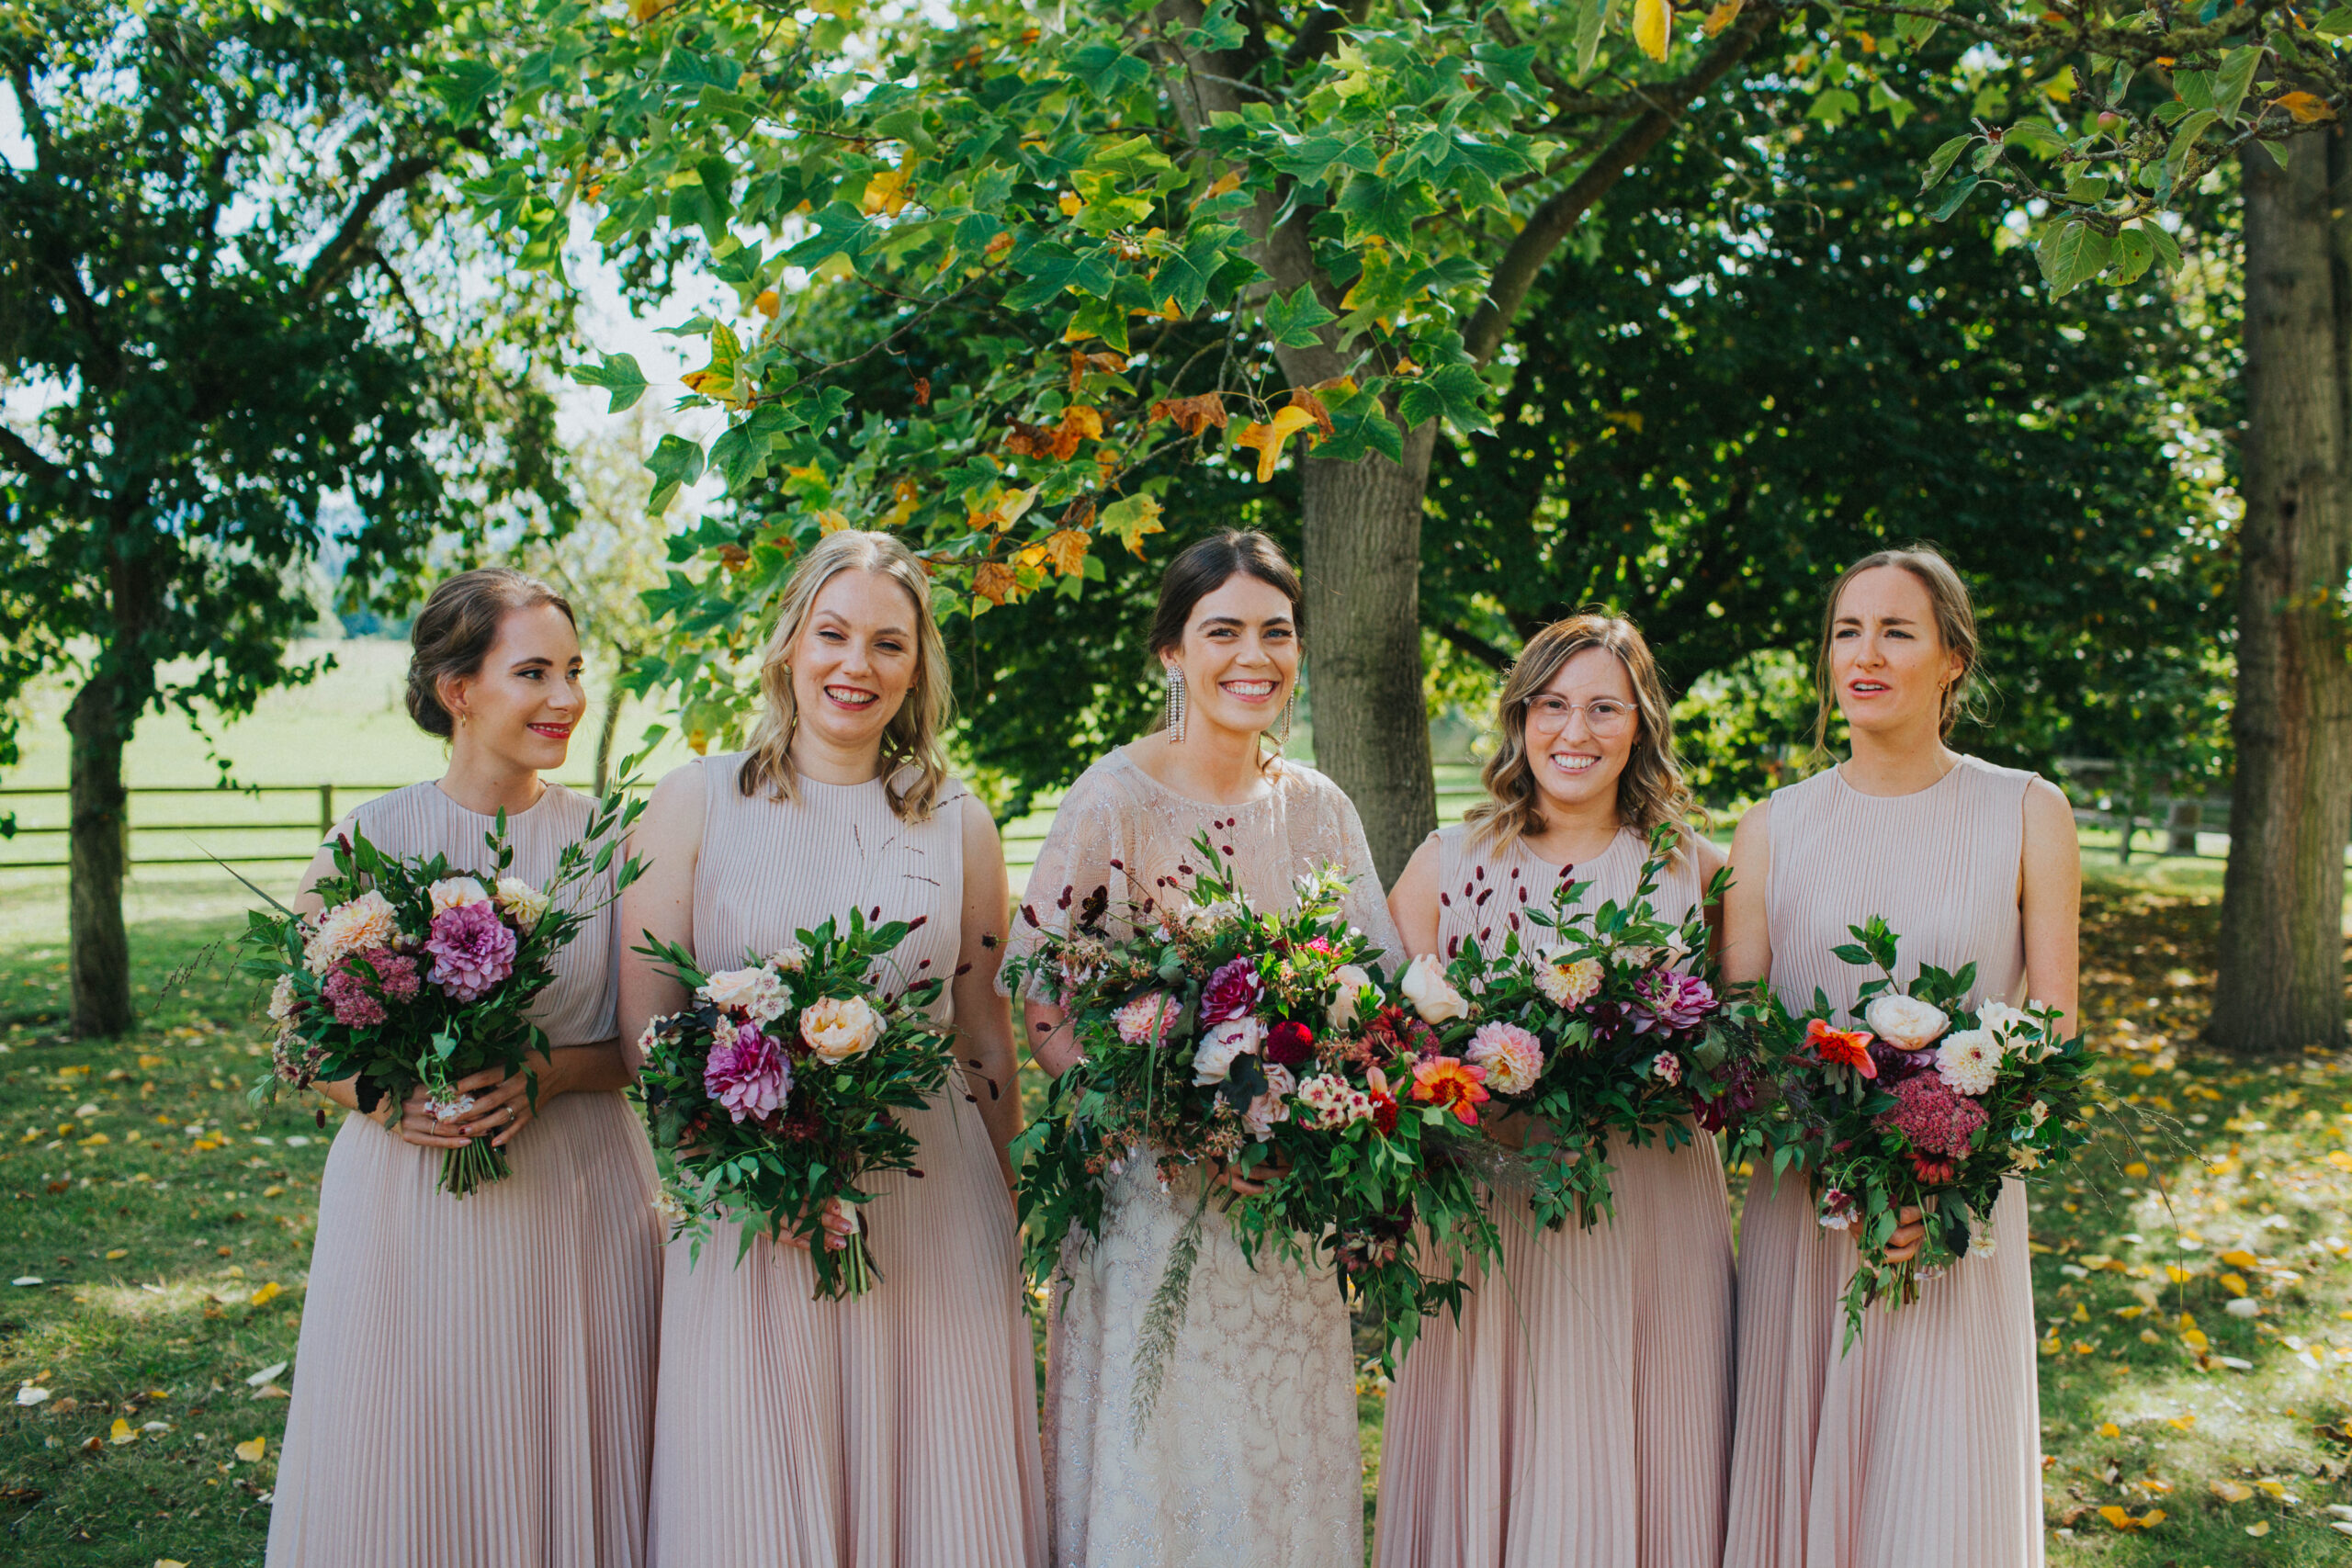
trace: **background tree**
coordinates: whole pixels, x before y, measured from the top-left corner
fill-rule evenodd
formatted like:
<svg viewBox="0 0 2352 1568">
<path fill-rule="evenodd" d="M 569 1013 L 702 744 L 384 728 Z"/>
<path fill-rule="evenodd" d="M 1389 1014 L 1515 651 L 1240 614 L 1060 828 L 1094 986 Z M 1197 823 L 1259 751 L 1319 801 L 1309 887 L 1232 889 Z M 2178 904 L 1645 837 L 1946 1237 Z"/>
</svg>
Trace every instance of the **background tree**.
<svg viewBox="0 0 2352 1568">
<path fill-rule="evenodd" d="M 415 568 L 436 534 L 515 514 L 557 516 L 565 502 L 550 453 L 551 409 L 507 350 L 545 325 L 545 317 L 512 303 L 498 337 L 481 334 L 482 277 L 449 226 L 438 179 L 460 144 L 425 79 L 469 44 L 434 8 L 400 0 L 35 2 L 9 6 L 0 62 L 31 148 L 28 164 L 0 168 L 0 373 L 39 412 L 0 432 L 0 762 L 17 755 L 6 700 L 47 671 L 70 677 L 72 1027 L 78 1035 L 115 1033 L 132 1021 L 119 894 L 125 867 L 123 748 L 142 712 L 168 704 L 198 719 L 241 715 L 269 687 L 309 679 L 322 664 L 286 665 L 284 646 L 316 619 L 305 569 L 329 541 L 321 502 L 347 493 L 358 511 L 345 592 L 356 597 Z"/>
</svg>

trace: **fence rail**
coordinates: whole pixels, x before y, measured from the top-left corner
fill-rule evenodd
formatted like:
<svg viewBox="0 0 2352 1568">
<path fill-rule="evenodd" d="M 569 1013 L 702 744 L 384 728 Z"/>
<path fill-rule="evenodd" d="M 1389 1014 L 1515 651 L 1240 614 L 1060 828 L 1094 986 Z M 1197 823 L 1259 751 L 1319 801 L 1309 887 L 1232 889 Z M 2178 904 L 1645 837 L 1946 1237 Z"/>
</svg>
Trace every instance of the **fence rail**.
<svg viewBox="0 0 2352 1568">
<path fill-rule="evenodd" d="M 132 786 L 127 792 L 124 829 L 130 864 L 141 866 L 203 865 L 215 863 L 215 854 L 143 854 L 136 852 L 135 836 L 164 833 L 238 835 L 300 832 L 311 836 L 301 849 L 249 853 L 235 848 L 220 850 L 216 859 L 234 864 L 307 863 L 336 821 L 339 801 L 345 807 L 406 786 L 399 784 L 320 783 L 315 784 L 190 785 Z M 288 795 L 309 796 L 316 801 L 316 815 L 299 820 L 218 818 L 202 821 L 144 821 L 135 807 L 141 797 L 203 796 L 221 801 L 243 800 L 281 812 L 291 808 L 258 797 Z M 17 823 L 8 838 L 0 838 L 0 872 L 68 868 L 68 859 L 30 860 L 7 857 L 7 846 L 27 838 L 53 838 L 71 834 L 70 822 Z M 0 787 L 0 800 L 54 799 L 70 810 L 70 793 L 65 787 Z"/>
</svg>

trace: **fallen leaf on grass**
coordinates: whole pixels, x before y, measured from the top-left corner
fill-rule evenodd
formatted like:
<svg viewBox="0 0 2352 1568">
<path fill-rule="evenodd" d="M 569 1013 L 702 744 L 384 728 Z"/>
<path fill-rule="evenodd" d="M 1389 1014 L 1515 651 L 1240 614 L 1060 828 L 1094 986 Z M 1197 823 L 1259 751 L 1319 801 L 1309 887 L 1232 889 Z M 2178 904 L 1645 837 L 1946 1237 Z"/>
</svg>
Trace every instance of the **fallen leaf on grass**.
<svg viewBox="0 0 2352 1568">
<path fill-rule="evenodd" d="M 2248 1500 L 2254 1494 L 2252 1488 L 2239 1482 L 2223 1480 L 2217 1480 L 2211 1483 L 2211 1490 L 2225 1503 L 2235 1503 Z"/>
<path fill-rule="evenodd" d="M 17 1391 L 16 1403 L 20 1406 L 30 1406 L 39 1404 L 50 1399 L 51 1391 L 45 1388 L 23 1384 Z"/>
<path fill-rule="evenodd" d="M 2109 1505 L 2100 1507 L 2098 1512 L 2110 1526 L 2119 1530 L 2147 1529 L 2162 1522 L 2166 1516 L 2164 1509 L 2153 1508 L 2136 1517 L 2119 1506 Z"/>
<path fill-rule="evenodd" d="M 113 1422 L 107 1440 L 115 1445 L 122 1445 L 136 1441 L 140 1434 L 123 1418 L 118 1416 Z"/>
<path fill-rule="evenodd" d="M 255 1306 L 266 1305 L 283 1293 L 283 1287 L 277 1281 L 269 1281 L 252 1293 L 249 1303 Z"/>
<path fill-rule="evenodd" d="M 239 1461 L 248 1463 L 256 1463 L 264 1457 L 266 1448 L 266 1437 L 257 1436 L 248 1441 L 235 1445 L 233 1451 Z"/>
<path fill-rule="evenodd" d="M 281 1360 L 267 1366 L 244 1379 L 248 1386 L 258 1388 L 268 1383 L 286 1371 L 289 1362 Z"/>
<path fill-rule="evenodd" d="M 2260 1538 L 2268 1535 L 2271 1527 L 2267 1521 L 2259 1521 L 2244 1527 L 2245 1532 L 2251 1537 Z"/>
</svg>

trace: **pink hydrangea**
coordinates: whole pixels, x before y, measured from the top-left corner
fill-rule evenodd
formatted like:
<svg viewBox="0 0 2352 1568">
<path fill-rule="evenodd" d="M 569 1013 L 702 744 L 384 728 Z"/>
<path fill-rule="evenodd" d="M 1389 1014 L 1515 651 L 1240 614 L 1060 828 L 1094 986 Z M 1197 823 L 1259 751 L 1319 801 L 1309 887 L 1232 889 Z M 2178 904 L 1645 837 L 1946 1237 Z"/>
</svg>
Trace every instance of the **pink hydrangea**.
<svg viewBox="0 0 2352 1568">
<path fill-rule="evenodd" d="M 321 990 L 337 1021 L 349 1028 L 368 1027 L 385 1021 L 384 1001 L 405 1002 L 414 998 L 420 986 L 415 960 L 383 947 L 376 947 L 341 961 L 323 981 Z"/>
<path fill-rule="evenodd" d="M 791 1086 L 790 1066 L 774 1041 L 763 1034 L 757 1024 L 747 1022 L 736 1027 L 733 1042 L 715 1045 L 706 1061 L 705 1092 L 728 1111 L 733 1122 L 764 1119 L 780 1108 Z"/>
<path fill-rule="evenodd" d="M 1986 1113 L 1976 1101 L 1953 1091 L 1934 1073 L 1921 1073 L 1895 1086 L 1896 1106 L 1880 1118 L 1881 1124 L 1904 1133 L 1917 1154 L 1961 1158 L 1968 1153 L 1970 1137 L 1986 1123 Z"/>
<path fill-rule="evenodd" d="M 424 949 L 435 959 L 428 979 L 458 1001 L 472 1001 L 490 991 L 512 973 L 517 950 L 515 933 L 502 919 L 494 904 L 485 901 L 450 908 L 435 916 Z"/>
</svg>

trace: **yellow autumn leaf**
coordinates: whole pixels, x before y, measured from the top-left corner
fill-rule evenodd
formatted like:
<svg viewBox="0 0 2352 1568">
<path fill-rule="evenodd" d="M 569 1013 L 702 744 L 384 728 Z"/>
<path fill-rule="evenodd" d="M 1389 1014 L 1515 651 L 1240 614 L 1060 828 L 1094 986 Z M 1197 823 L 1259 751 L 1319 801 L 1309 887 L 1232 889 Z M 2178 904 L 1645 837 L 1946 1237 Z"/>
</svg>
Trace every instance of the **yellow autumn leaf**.
<svg viewBox="0 0 2352 1568">
<path fill-rule="evenodd" d="M 105 1255 L 106 1260 L 112 1261 L 122 1259 L 128 1256 L 127 1249 L 119 1248 L 114 1248 L 107 1251 Z"/>
<path fill-rule="evenodd" d="M 1231 192 L 1238 188 L 1240 184 L 1240 176 L 1238 171 L 1229 170 L 1216 180 L 1203 194 L 1201 200 L 1207 200 Z"/>
<path fill-rule="evenodd" d="M 2123 1173 L 2128 1177 L 2135 1179 L 2144 1179 L 2150 1175 L 2149 1168 L 2143 1162 L 2133 1161 L 2123 1167 Z"/>
<path fill-rule="evenodd" d="M 882 215 L 896 218 L 910 199 L 907 187 L 917 159 L 910 150 L 894 169 L 877 173 L 869 179 L 861 200 L 861 210 L 868 216 Z"/>
<path fill-rule="evenodd" d="M 675 4 L 677 0 L 631 0 L 630 14 L 632 20 L 641 23 L 650 20 Z"/>
<path fill-rule="evenodd" d="M 1737 17 L 1744 7 L 1745 0 L 1719 0 L 1707 16 L 1703 24 L 1703 34 L 1710 38 L 1717 36 Z"/>
<path fill-rule="evenodd" d="M 1088 538 L 1082 531 L 1065 528 L 1051 533 L 1043 545 L 1044 559 L 1059 575 L 1065 577 L 1082 576 L 1084 560 L 1088 552 Z"/>
<path fill-rule="evenodd" d="M 2069 64 L 2040 85 L 2040 91 L 2052 101 L 2061 103 L 2070 102 L 2077 85 L 2075 69 Z"/>
<path fill-rule="evenodd" d="M 1083 199 L 1073 191 L 1064 191 L 1058 198 L 1058 207 L 1065 216 L 1075 217 L 1082 210 L 1085 205 Z"/>
<path fill-rule="evenodd" d="M 852 523 L 845 513 L 836 508 L 826 508 L 816 513 L 821 535 L 828 535 L 849 528 Z"/>
<path fill-rule="evenodd" d="M 1100 439 L 1103 431 L 1103 423 L 1099 409 L 1087 405 L 1074 405 L 1065 410 L 1060 422 L 1062 431 L 1073 433 L 1080 439 Z"/>
<path fill-rule="evenodd" d="M 2242 1276 L 2234 1272 L 2229 1272 L 2219 1276 L 2218 1282 L 2233 1296 L 2245 1296 L 2247 1290 L 2246 1282 Z"/>
<path fill-rule="evenodd" d="M 275 1280 L 266 1283 L 252 1293 L 249 1299 L 250 1304 L 256 1306 L 265 1305 L 283 1293 L 283 1286 Z"/>
<path fill-rule="evenodd" d="M 1250 423 L 1236 438 L 1236 446 L 1256 449 L 1259 453 L 1256 478 L 1261 483 L 1270 481 L 1279 462 L 1283 446 L 1290 436 L 1316 425 L 1314 415 L 1303 407 L 1290 406 L 1278 411 L 1271 423 Z"/>
<path fill-rule="evenodd" d="M 2258 1258 L 2244 1249 L 2232 1249 L 2220 1255 L 2219 1260 L 2235 1269 L 2254 1268 L 2258 1266 Z"/>
<path fill-rule="evenodd" d="M 239 1461 L 248 1463 L 258 1462 L 265 1455 L 266 1449 L 266 1436 L 257 1436 L 248 1441 L 235 1445 L 234 1453 Z"/>
<path fill-rule="evenodd" d="M 1670 41 L 1673 14 L 1671 6 L 1665 0 L 1635 0 L 1632 28 L 1633 36 L 1638 47 L 1655 62 L 1666 59 Z"/>
<path fill-rule="evenodd" d="M 2297 122 L 2310 124 L 2336 118 L 2335 109 L 2311 92 L 2297 90 L 2272 100 L 2272 106 L 2285 108 Z"/>
<path fill-rule="evenodd" d="M 2261 1538 L 2270 1533 L 2271 1527 L 2267 1521 L 2258 1521 L 2245 1527 L 2245 1533 L 2251 1537 Z"/>
<path fill-rule="evenodd" d="M 2120 1438 L 2121 1434 L 2120 1427 L 2111 1421 L 2101 1425 L 2098 1431 L 2101 1437 L 2111 1438 Z"/>
<path fill-rule="evenodd" d="M 990 561 L 981 563 L 975 571 L 974 591 L 995 605 L 1002 605 L 1017 586 L 1017 580 L 1010 568 L 999 562 Z"/>
<path fill-rule="evenodd" d="M 2191 1429 L 2195 1425 L 2197 1418 L 2194 1413 L 2169 1418 L 2167 1423 L 2185 1432 Z"/>
<path fill-rule="evenodd" d="M 124 1418 L 117 1417 L 112 1423 L 108 1435 L 108 1442 L 117 1445 L 123 1445 L 135 1441 L 140 1434 Z"/>
<path fill-rule="evenodd" d="M 2225 1503 L 2234 1503 L 2245 1501 L 2255 1495 L 2252 1488 L 2235 1481 L 2217 1480 L 2211 1483 L 2211 1488 L 2214 1495 Z"/>
<path fill-rule="evenodd" d="M 771 319 L 776 318 L 780 310 L 780 296 L 775 289 L 764 289 L 756 296 L 753 304 L 756 310 Z"/>
<path fill-rule="evenodd" d="M 876 529 L 888 530 L 902 526 L 912 518 L 920 499 L 918 487 L 910 479 L 901 479 L 893 486 L 894 502 L 889 511 L 876 521 Z"/>
</svg>

